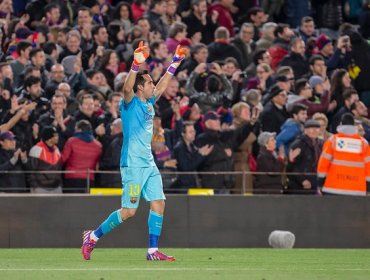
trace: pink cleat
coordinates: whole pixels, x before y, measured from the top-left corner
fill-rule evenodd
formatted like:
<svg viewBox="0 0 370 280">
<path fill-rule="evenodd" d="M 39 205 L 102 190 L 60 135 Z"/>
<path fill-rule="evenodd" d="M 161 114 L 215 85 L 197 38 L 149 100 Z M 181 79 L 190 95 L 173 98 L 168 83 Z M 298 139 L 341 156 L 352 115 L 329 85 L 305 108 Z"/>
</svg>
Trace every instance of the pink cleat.
<svg viewBox="0 0 370 280">
<path fill-rule="evenodd" d="M 158 250 L 151 254 L 148 253 L 146 259 L 149 261 L 175 261 L 175 258 L 172 256 L 168 256 Z"/>
<path fill-rule="evenodd" d="M 83 243 L 81 248 L 81 252 L 85 260 L 90 260 L 92 251 L 95 247 L 97 242 L 90 238 L 92 231 L 93 230 L 83 231 Z"/>
</svg>

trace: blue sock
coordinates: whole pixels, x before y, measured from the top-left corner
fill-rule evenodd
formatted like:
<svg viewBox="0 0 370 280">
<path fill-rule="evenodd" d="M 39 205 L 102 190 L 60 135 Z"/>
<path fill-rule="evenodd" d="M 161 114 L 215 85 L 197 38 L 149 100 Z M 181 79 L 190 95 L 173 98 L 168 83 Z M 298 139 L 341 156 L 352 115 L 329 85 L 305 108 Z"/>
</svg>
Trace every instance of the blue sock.
<svg viewBox="0 0 370 280">
<path fill-rule="evenodd" d="M 163 216 L 151 210 L 150 209 L 149 218 L 148 216 L 149 236 L 149 248 L 158 248 L 158 241 L 161 234 L 162 225 L 163 221 Z"/>
<path fill-rule="evenodd" d="M 122 219 L 120 214 L 120 210 L 115 210 L 117 211 L 112 212 L 108 218 L 94 231 L 94 234 L 99 238 L 103 235 L 108 233 L 112 230 L 114 229 L 122 223 Z"/>
</svg>

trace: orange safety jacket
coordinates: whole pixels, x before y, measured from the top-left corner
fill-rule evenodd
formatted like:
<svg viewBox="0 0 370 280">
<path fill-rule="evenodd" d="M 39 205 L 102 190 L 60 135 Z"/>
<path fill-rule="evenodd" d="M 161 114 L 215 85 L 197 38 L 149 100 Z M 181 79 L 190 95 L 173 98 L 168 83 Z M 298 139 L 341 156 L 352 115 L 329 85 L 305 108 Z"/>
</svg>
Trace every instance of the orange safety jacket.
<svg viewBox="0 0 370 280">
<path fill-rule="evenodd" d="M 325 181 L 322 190 L 323 192 L 335 194 L 354 195 L 366 195 L 367 187 L 366 182 L 370 182 L 370 150 L 369 145 L 364 138 L 357 134 L 348 134 L 339 132 L 325 141 L 318 165 L 318 177 L 326 180 Z"/>
</svg>

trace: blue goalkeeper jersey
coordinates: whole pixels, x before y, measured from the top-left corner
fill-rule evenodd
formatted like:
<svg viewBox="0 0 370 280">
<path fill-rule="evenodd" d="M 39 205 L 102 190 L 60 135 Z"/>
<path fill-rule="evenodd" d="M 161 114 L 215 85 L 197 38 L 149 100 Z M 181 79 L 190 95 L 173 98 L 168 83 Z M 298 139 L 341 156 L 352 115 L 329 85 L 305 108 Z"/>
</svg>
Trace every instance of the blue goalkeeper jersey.
<svg viewBox="0 0 370 280">
<path fill-rule="evenodd" d="M 120 167 L 148 167 L 155 166 L 155 164 L 151 149 L 151 144 L 153 131 L 154 105 L 156 100 L 155 96 L 144 102 L 135 95 L 130 103 L 125 103 L 123 98 L 120 103 L 120 108 L 123 131 L 123 143 L 121 152 Z"/>
</svg>

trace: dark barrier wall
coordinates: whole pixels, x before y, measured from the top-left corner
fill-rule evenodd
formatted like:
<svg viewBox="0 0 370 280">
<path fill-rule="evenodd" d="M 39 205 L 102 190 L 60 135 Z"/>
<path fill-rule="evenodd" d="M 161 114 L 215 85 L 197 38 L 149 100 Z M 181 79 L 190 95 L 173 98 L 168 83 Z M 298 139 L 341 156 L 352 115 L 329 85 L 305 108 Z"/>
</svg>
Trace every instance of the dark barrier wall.
<svg viewBox="0 0 370 280">
<path fill-rule="evenodd" d="M 292 231 L 296 236 L 296 247 L 361 248 L 370 248 L 370 197 L 324 196 L 326 197 L 308 196 L 213 196 L 208 197 L 168 195 L 167 199 L 163 235 L 160 243 L 161 247 L 268 247 L 267 239 L 270 232 L 275 229 Z M 74 196 L 0 196 L 0 247 L 8 248 L 31 247 L 81 247 L 81 234 L 84 229 L 93 229 L 112 211 L 120 207 L 120 196 Z M 141 206 L 136 217 L 126 222 L 99 242 L 99 247 L 147 247 L 147 222 L 148 204 L 141 200 Z"/>
</svg>

